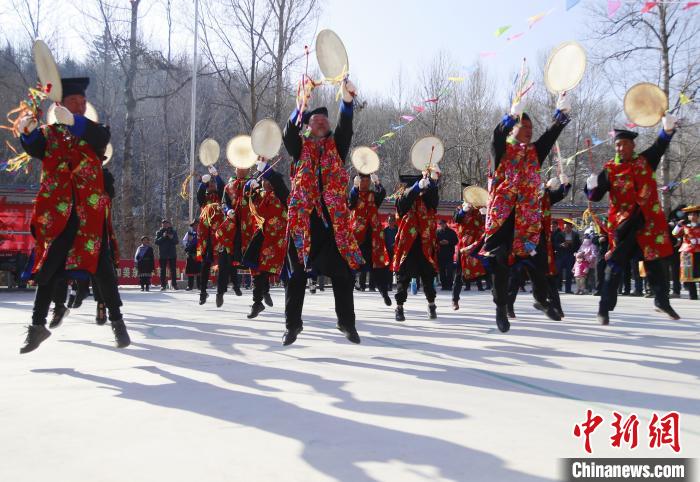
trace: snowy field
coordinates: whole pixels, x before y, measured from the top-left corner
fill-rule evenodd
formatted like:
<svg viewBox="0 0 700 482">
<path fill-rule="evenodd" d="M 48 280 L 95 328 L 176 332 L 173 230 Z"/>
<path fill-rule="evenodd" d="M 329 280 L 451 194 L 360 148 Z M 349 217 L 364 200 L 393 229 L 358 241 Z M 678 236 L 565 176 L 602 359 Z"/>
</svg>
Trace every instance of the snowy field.
<svg viewBox="0 0 700 482">
<path fill-rule="evenodd" d="M 0 291 L 0 481 L 152 481 L 353 481 L 546 481 L 559 479 L 559 458 L 585 456 L 583 439 L 573 436 L 574 425 L 585 421 L 587 408 L 606 419 L 590 437 L 594 457 L 700 457 L 700 304 L 686 299 L 671 301 L 683 319 L 674 322 L 654 312 L 650 299 L 622 297 L 608 327 L 595 324 L 597 297 L 564 295 L 565 321 L 551 322 L 533 308 L 531 294 L 520 295 L 510 333 L 497 332 L 490 294 L 472 291 L 463 295 L 460 312 L 451 311 L 449 294 L 439 291 L 437 320 L 428 320 L 422 295 L 408 297 L 405 323 L 397 323 L 377 293 L 357 293 L 355 299 L 361 345 L 352 345 L 336 330 L 331 290 L 305 298 L 305 329 L 295 344 L 283 349 L 283 291 L 273 289 L 274 304 L 254 320 L 246 319 L 251 291 L 240 298 L 229 292 L 221 309 L 215 307 L 213 293 L 205 306 L 198 306 L 195 292 L 143 292 L 127 287 L 123 291 L 125 319 L 134 343 L 126 350 L 113 349 L 111 330 L 94 324 L 95 303 L 88 299 L 35 353 L 18 355 L 34 294 Z M 673 411 L 680 412 L 680 455 L 666 446 L 650 450 L 647 427 L 654 411 L 661 416 Z M 639 416 L 639 446 L 634 449 L 610 447 L 612 411 Z"/>
</svg>

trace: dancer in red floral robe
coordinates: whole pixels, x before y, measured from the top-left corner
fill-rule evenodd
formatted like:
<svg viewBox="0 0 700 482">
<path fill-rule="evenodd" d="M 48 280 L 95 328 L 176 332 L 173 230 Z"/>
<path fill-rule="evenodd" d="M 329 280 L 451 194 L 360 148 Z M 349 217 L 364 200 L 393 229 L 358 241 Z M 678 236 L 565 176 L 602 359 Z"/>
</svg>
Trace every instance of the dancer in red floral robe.
<svg viewBox="0 0 700 482">
<path fill-rule="evenodd" d="M 208 297 L 207 288 L 212 264 L 214 260 L 214 254 L 217 254 L 219 269 L 217 280 L 217 285 L 223 283 L 226 287 L 228 280 L 228 273 L 225 268 L 222 273 L 221 253 L 217 233 L 224 220 L 224 214 L 221 206 L 221 202 L 225 184 L 214 166 L 208 166 L 209 174 L 203 175 L 197 191 L 197 199 L 200 209 L 199 219 L 197 225 L 197 237 L 196 260 L 201 262 L 200 271 L 200 293 L 199 304 L 203 305 Z M 219 289 L 217 289 L 217 305 L 219 296 Z"/>
<path fill-rule="evenodd" d="M 348 202 L 351 213 L 351 226 L 365 262 L 361 267 L 360 277 L 360 290 L 365 291 L 367 273 L 371 271 L 372 278 L 387 306 L 391 306 L 391 300 L 388 294 L 388 288 L 390 276 L 388 268 L 390 261 L 384 238 L 384 233 L 378 210 L 386 196 L 386 191 L 380 182 L 376 174 L 368 175 L 361 174 L 355 177 L 353 187 L 350 192 Z"/>
<path fill-rule="evenodd" d="M 22 144 L 26 153 L 42 161 L 41 184 L 35 202 L 30 228 L 36 240 L 36 260 L 33 271 L 37 287 L 32 319 L 21 353 L 27 353 L 37 348 L 51 333 L 46 327 L 46 318 L 55 288 L 64 278 L 87 279 L 93 275 L 109 312 L 109 316 L 117 347 L 123 348 L 129 345 L 130 341 L 120 310 L 121 304 L 110 246 L 114 244 L 110 239 L 109 219 L 111 202 L 105 189 L 102 165 L 102 158 L 110 137 L 109 128 L 85 118 L 86 103 L 85 92 L 89 83 L 89 78 L 62 79 L 63 95 L 62 104 L 55 107 L 57 124 L 39 126 L 39 121 L 29 112 L 19 122 Z"/>
<path fill-rule="evenodd" d="M 494 170 L 493 178 L 489 191 L 489 207 L 486 220 L 486 232 L 481 254 L 487 257 L 492 274 L 492 287 L 493 299 L 496 306 L 496 322 L 500 332 L 507 332 L 510 328 L 507 314 L 509 265 L 513 255 L 516 262 L 523 259 L 537 264 L 545 261 L 543 257 L 536 258 L 542 223 L 542 214 L 539 196 L 539 187 L 541 183 L 540 168 L 563 129 L 569 121 L 570 101 L 563 93 L 558 100 L 553 123 L 537 141 L 532 142 L 532 124 L 528 115 L 524 113 L 523 100 L 513 105 L 510 115 L 506 115 L 494 131 L 492 143 Z M 547 286 L 544 265 L 537 265 L 533 271 L 533 295 L 546 309 L 549 319 L 560 320 L 556 311 L 547 300 Z"/>
<path fill-rule="evenodd" d="M 328 110 L 324 107 L 308 112 L 294 111 L 284 130 L 283 139 L 286 150 L 293 159 L 291 190 L 288 205 L 288 222 L 286 236 L 288 243 L 287 267 L 289 278 L 285 293 L 286 304 L 285 308 L 286 330 L 282 340 L 285 346 L 294 343 L 303 328 L 301 317 L 306 285 L 307 274 L 313 270 L 318 274 L 330 277 L 332 281 L 338 329 L 353 343 L 360 343 L 360 338 L 355 327 L 355 318 L 353 292 L 353 270 L 357 270 L 365 262 L 350 227 L 350 220 L 346 193 L 349 177 L 344 165 L 352 141 L 353 100 L 354 86 L 347 78 L 341 85 L 343 96 L 336 130 L 331 132 L 328 117 Z M 299 125 L 308 125 L 308 131 L 302 132 Z"/>
<path fill-rule="evenodd" d="M 698 296 L 696 283 L 700 281 L 700 223 L 698 222 L 700 217 L 700 205 L 694 205 L 682 209 L 683 213 L 687 213 L 688 219 L 680 222 L 673 228 L 673 235 L 681 238 L 682 242 L 679 250 L 680 256 L 680 280 L 684 285 L 688 291 L 691 300 L 697 300 Z"/>
<path fill-rule="evenodd" d="M 560 317 L 564 316 L 559 295 L 557 271 L 552 241 L 551 214 L 551 206 L 564 199 L 571 188 L 568 177 L 562 173 L 558 178 L 553 178 L 548 181 L 540 198 L 542 214 L 541 232 L 536 257 L 542 256 L 545 260 L 539 259 L 535 264 L 524 260 L 514 264 L 511 268 L 509 284 L 508 318 L 515 318 L 514 305 L 522 281 L 523 271 L 526 271 L 531 280 L 538 275 L 533 273 L 535 266 L 541 267 L 546 266 L 545 276 L 547 283 L 548 293 L 547 297 L 550 304 L 557 312 Z M 545 307 L 536 300 L 534 306 L 542 311 L 546 311 Z"/>
<path fill-rule="evenodd" d="M 247 317 L 251 319 L 257 317 L 259 313 L 265 309 L 265 305 L 272 307 L 273 302 L 269 292 L 270 288 L 270 276 L 280 275 L 282 269 L 286 252 L 285 239 L 285 233 L 287 225 L 287 203 L 289 191 L 283 179 L 282 175 L 273 170 L 266 162 L 261 160 L 257 164 L 258 171 L 261 175 L 261 184 L 255 179 L 251 179 L 246 186 L 246 192 L 250 192 L 250 206 L 252 213 L 252 217 L 257 229 L 243 255 L 242 263 L 250 268 L 253 279 L 253 304 Z"/>
<path fill-rule="evenodd" d="M 605 256 L 607 263 L 597 318 L 602 325 L 609 325 L 609 312 L 614 310 L 617 300 L 617 290 L 625 264 L 641 249 L 648 279 L 655 297 L 654 303 L 657 310 L 666 313 L 671 319 L 680 319 L 669 303 L 666 259 L 673 251 L 666 218 L 660 204 L 655 172 L 674 134 L 676 120 L 673 115 L 667 113 L 663 120 L 663 127 L 653 145 L 640 154 L 636 154 L 634 140 L 638 134 L 627 130 L 615 129 L 615 158 L 607 161 L 599 174 L 591 174 L 584 189 L 590 201 L 599 201 L 608 191 L 610 195 L 608 215 L 608 233 L 609 249 Z"/>
<path fill-rule="evenodd" d="M 453 221 L 457 224 L 459 241 L 457 247 L 457 268 L 454 275 L 452 295 L 452 304 L 453 310 L 458 310 L 459 306 L 460 294 L 463 287 L 463 271 L 467 264 L 467 256 L 468 247 L 481 238 L 484 232 L 484 215 L 486 208 L 477 208 L 468 203 L 464 203 L 456 209 L 453 215 Z M 477 285 L 480 291 L 484 289 L 481 286 L 481 279 L 477 279 Z M 470 185 L 462 183 L 463 187 Z"/>
<path fill-rule="evenodd" d="M 248 198 L 244 191 L 244 187 L 248 180 L 249 169 L 236 168 L 235 177 L 231 178 L 224 188 L 223 201 L 223 208 L 226 215 L 216 233 L 219 244 L 219 275 L 217 285 L 216 306 L 220 307 L 223 303 L 223 297 L 228 288 L 229 277 L 232 282 L 234 293 L 238 296 L 242 295 L 238 273 L 238 268 L 241 264 L 243 253 L 249 243 L 256 228 L 248 204 Z"/>
<path fill-rule="evenodd" d="M 422 176 L 409 175 L 399 177 L 405 188 L 396 201 L 396 208 L 399 220 L 391 271 L 397 272 L 397 290 L 395 296 L 396 303 L 395 316 L 396 321 L 406 321 L 403 306 L 407 298 L 408 288 L 412 278 L 420 278 L 425 296 L 428 303 L 428 312 L 431 319 L 437 318 L 435 300 L 436 294 L 433 280 L 438 272 L 436 226 L 436 213 L 439 202 L 437 179 L 432 179 L 426 175 Z"/>
</svg>

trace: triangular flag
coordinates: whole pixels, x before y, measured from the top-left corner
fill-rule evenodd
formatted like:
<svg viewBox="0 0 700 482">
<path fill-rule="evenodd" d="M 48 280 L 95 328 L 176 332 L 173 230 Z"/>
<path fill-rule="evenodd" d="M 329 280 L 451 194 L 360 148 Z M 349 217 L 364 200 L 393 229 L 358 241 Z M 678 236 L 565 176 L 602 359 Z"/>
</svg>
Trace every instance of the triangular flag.
<svg viewBox="0 0 700 482">
<path fill-rule="evenodd" d="M 380 137 L 383 139 L 387 139 L 392 137 L 396 134 L 393 132 L 388 132 L 390 133 L 386 133 Z"/>
<path fill-rule="evenodd" d="M 511 25 L 508 25 L 500 27 L 494 32 L 495 37 L 499 37 L 509 29 L 511 28 Z"/>
<path fill-rule="evenodd" d="M 645 14 L 643 13 L 647 13 L 657 5 L 657 1 L 652 1 L 650 2 L 645 2 L 645 3 L 640 13 Z"/>
<path fill-rule="evenodd" d="M 480 52 L 480 57 L 484 58 L 497 56 L 495 51 L 483 51 L 485 52 Z"/>
<path fill-rule="evenodd" d="M 413 106 L 414 111 L 419 112 L 417 113 L 422 113 L 425 109 L 425 107 L 421 106 Z"/>
<path fill-rule="evenodd" d="M 405 127 L 408 124 L 396 124 L 398 125 L 393 125 L 392 128 L 393 130 L 397 130 L 397 131 Z"/>
<path fill-rule="evenodd" d="M 531 28 L 537 23 L 542 20 L 545 16 L 549 15 L 554 9 L 551 9 L 547 12 L 541 13 L 530 17 L 528 18 L 528 22 L 529 28 Z"/>
<path fill-rule="evenodd" d="M 508 41 L 512 41 L 517 39 L 523 36 L 524 34 L 525 33 L 521 32 L 508 37 L 506 40 Z"/>
<path fill-rule="evenodd" d="M 567 12 L 569 10 L 578 4 L 580 0 L 566 0 L 566 8 Z"/>
<path fill-rule="evenodd" d="M 684 105 L 693 102 L 693 100 L 687 97 L 684 93 L 680 93 L 680 105 Z"/>
<path fill-rule="evenodd" d="M 407 120 L 409 122 L 413 121 L 415 118 L 415 116 L 409 115 L 402 115 L 401 118 Z"/>
<path fill-rule="evenodd" d="M 463 77 L 448 77 L 448 80 L 454 82 L 462 82 L 466 79 Z"/>
<path fill-rule="evenodd" d="M 622 2 L 621 0 L 608 0 L 607 8 L 608 10 L 608 17 L 611 18 L 617 11 L 621 6 Z"/>
<path fill-rule="evenodd" d="M 439 99 L 440 98 L 437 97 L 433 98 L 424 100 L 424 102 L 429 103 L 437 103 Z"/>
<path fill-rule="evenodd" d="M 594 136 L 591 136 L 591 142 L 592 142 L 594 146 L 596 146 L 603 143 L 604 141 L 601 140 Z"/>
<path fill-rule="evenodd" d="M 700 2 L 688 2 L 683 8 L 682 10 L 689 10 L 689 9 L 697 6 L 700 5 Z"/>
</svg>

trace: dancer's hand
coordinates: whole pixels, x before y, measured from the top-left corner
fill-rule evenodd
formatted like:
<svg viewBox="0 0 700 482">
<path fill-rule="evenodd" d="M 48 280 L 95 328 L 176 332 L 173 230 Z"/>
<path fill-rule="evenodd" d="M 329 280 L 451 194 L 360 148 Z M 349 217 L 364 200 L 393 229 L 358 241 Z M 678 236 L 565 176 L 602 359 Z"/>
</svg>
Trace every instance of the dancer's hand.
<svg viewBox="0 0 700 482">
<path fill-rule="evenodd" d="M 57 123 L 62 124 L 68 126 L 73 126 L 75 122 L 74 119 L 74 115 L 65 107 L 59 104 L 54 110 L 55 118 L 56 116 Z"/>
<path fill-rule="evenodd" d="M 18 128 L 21 134 L 27 135 L 34 131 L 38 127 L 38 122 L 33 114 L 27 112 L 20 120 L 18 124 Z"/>
<path fill-rule="evenodd" d="M 356 94 L 356 88 L 352 82 L 352 81 L 346 78 L 342 84 L 342 91 L 343 101 L 347 103 L 352 102 L 352 101 Z"/>
</svg>

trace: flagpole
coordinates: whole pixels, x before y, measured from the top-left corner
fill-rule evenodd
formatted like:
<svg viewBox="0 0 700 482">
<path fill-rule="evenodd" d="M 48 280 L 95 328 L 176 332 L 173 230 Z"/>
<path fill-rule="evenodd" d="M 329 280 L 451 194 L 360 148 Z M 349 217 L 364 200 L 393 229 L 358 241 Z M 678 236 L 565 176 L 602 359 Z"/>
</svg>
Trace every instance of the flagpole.
<svg viewBox="0 0 700 482">
<path fill-rule="evenodd" d="M 194 181 L 195 139 L 196 111 L 196 90 L 197 86 L 198 48 L 198 8 L 199 0 L 195 0 L 195 16 L 193 57 L 192 76 L 190 133 L 190 174 L 191 174 L 189 186 L 189 216 L 188 223 L 193 221 L 194 217 Z"/>
</svg>

